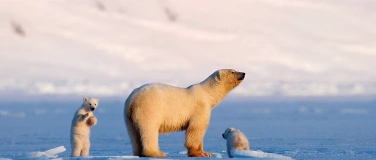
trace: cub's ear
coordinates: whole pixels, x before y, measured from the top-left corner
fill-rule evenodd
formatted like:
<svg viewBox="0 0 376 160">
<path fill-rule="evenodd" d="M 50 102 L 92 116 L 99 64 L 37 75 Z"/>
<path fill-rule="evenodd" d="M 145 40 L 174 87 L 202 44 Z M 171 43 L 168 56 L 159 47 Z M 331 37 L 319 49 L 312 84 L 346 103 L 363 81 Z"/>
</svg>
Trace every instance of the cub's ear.
<svg viewBox="0 0 376 160">
<path fill-rule="evenodd" d="M 230 132 L 236 130 L 236 129 L 231 127 L 230 129 L 229 127 L 229 130 Z"/>
<path fill-rule="evenodd" d="M 83 101 L 87 101 L 87 98 L 85 97 L 84 96 Z"/>
</svg>

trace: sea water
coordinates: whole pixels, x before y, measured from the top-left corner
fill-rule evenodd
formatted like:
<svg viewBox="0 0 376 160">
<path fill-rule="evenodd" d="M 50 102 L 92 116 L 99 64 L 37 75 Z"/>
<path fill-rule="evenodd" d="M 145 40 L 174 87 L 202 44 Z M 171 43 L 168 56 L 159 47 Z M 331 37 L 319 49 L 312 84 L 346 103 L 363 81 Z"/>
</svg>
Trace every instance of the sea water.
<svg viewBox="0 0 376 160">
<path fill-rule="evenodd" d="M 204 150 L 221 155 L 216 157 L 228 158 L 226 151 L 226 141 L 220 136 L 226 128 L 231 127 L 239 129 L 248 137 L 251 150 L 280 155 L 297 159 L 376 159 L 376 102 L 346 102 L 306 101 L 284 101 L 280 102 L 268 101 L 236 101 L 227 99 L 212 111 L 212 117 L 204 139 Z M 66 151 L 59 154 L 59 158 L 69 158 L 71 150 L 70 143 L 70 130 L 71 120 L 76 109 L 80 106 L 81 102 L 58 103 L 48 102 L 33 102 L 29 103 L 19 102 L 5 102 L 0 105 L 0 158 L 16 159 L 21 155 L 31 152 L 44 151 L 61 146 L 65 147 Z M 98 124 L 91 129 L 91 144 L 90 155 L 94 157 L 117 156 L 132 156 L 131 144 L 127 135 L 123 114 L 124 101 L 102 100 L 94 114 L 98 117 Z M 160 149 L 167 154 L 167 158 L 182 159 L 187 158 L 184 146 L 184 131 L 170 134 L 160 134 L 159 139 Z"/>
</svg>

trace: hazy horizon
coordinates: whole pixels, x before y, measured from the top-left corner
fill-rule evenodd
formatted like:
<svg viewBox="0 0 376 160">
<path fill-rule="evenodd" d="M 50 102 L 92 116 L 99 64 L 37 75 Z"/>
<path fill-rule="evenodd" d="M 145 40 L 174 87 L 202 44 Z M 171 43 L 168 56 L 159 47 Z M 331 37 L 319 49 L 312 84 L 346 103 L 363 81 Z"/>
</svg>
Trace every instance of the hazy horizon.
<svg viewBox="0 0 376 160">
<path fill-rule="evenodd" d="M 183 87 L 200 82 L 217 69 L 232 68 L 247 73 L 244 82 L 229 95 L 233 97 L 272 97 L 304 99 L 326 97 L 341 97 L 355 99 L 359 97 L 376 98 L 376 37 L 376 3 L 370 0 L 320 1 L 313 0 L 301 1 L 297 0 L 281 1 L 253 1 L 235 0 L 230 2 L 213 0 L 203 1 L 156 1 L 140 0 L 122 1 L 83 0 L 78 2 L 66 0 L 53 0 L 31 1 L 13 0 L 0 2 L 0 70 L 0 92 L 3 100 L 16 101 L 21 97 L 25 97 L 42 100 L 47 98 L 70 97 L 79 99 L 84 96 L 109 98 L 126 97 L 135 88 L 145 83 L 158 82 Z"/>
</svg>

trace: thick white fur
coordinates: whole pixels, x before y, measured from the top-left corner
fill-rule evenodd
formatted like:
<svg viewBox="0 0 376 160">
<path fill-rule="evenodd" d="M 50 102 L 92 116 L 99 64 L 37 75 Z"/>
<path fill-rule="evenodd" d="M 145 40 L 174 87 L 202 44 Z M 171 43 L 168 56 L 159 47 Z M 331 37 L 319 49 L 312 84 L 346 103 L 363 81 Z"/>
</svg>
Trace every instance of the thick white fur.
<svg viewBox="0 0 376 160">
<path fill-rule="evenodd" d="M 203 151 L 203 138 L 210 120 L 211 110 L 220 103 L 221 100 L 234 88 L 239 85 L 244 78 L 245 74 L 231 69 L 223 69 L 215 72 L 200 83 L 192 85 L 186 88 L 181 88 L 157 83 L 144 85 L 134 90 L 127 99 L 125 103 L 125 120 L 129 136 L 132 143 L 133 152 L 135 156 L 158 157 L 163 157 L 166 155 L 159 150 L 158 141 L 158 133 L 169 133 L 179 131 L 186 130 L 186 140 L 185 145 L 188 150 L 188 156 L 195 157 L 210 157 L 211 154 Z"/>
<path fill-rule="evenodd" d="M 90 98 L 88 99 L 84 97 L 84 101 L 80 108 L 76 111 L 74 116 L 72 120 L 71 129 L 71 134 L 70 138 L 72 151 L 71 154 L 72 157 L 77 156 L 87 156 L 89 155 L 90 145 L 90 127 L 96 125 L 97 121 L 96 117 L 93 114 L 93 112 L 96 108 L 98 104 L 98 99 L 94 98 Z"/>
<path fill-rule="evenodd" d="M 230 158 L 234 158 L 231 154 L 230 150 L 249 150 L 249 143 L 247 138 L 241 131 L 234 128 L 227 128 L 223 134 L 222 135 L 223 138 L 227 140 L 227 151 L 228 155 Z"/>
</svg>

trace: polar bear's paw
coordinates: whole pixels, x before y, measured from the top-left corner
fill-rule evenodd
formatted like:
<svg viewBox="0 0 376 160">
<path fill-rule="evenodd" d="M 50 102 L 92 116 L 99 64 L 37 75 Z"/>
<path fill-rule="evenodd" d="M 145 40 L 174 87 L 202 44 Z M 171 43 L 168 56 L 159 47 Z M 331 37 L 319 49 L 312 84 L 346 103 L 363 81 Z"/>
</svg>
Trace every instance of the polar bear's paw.
<svg viewBox="0 0 376 160">
<path fill-rule="evenodd" d="M 198 151 L 194 151 L 196 152 L 188 152 L 188 156 L 191 157 L 212 157 L 212 154 L 208 152 Z"/>
<path fill-rule="evenodd" d="M 147 157 L 166 157 L 165 153 L 164 153 L 160 151 L 156 151 L 144 150 L 143 153 L 144 156 Z"/>
<path fill-rule="evenodd" d="M 96 125 L 97 121 L 97 118 L 95 116 L 91 116 L 91 118 L 90 116 L 86 122 L 88 126 L 92 126 Z"/>
<path fill-rule="evenodd" d="M 212 154 L 208 152 L 203 152 L 204 156 L 207 157 L 212 157 Z"/>
</svg>

